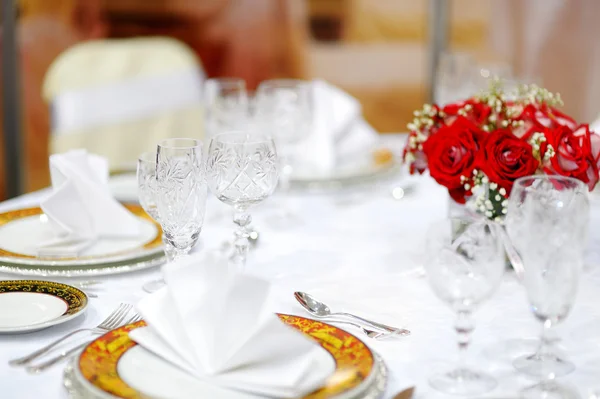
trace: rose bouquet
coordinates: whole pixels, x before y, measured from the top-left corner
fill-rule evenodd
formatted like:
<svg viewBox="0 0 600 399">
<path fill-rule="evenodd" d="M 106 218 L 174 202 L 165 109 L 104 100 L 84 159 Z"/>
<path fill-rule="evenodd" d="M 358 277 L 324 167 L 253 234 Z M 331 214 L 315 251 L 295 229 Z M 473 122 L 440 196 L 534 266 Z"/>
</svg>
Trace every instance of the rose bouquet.
<svg viewBox="0 0 600 399">
<path fill-rule="evenodd" d="M 464 101 L 447 105 L 442 108 L 436 105 L 425 105 L 422 110 L 414 111 L 415 118 L 408 126 L 410 132 L 403 159 L 410 165 L 410 173 L 422 173 L 427 169 L 436 182 L 447 188 L 451 198 L 459 204 L 470 203 L 478 213 L 500 222 L 506 212 L 506 206 L 514 181 L 521 177 L 536 174 L 557 174 L 576 178 L 585 182 L 591 191 L 599 180 L 600 154 L 600 136 L 590 131 L 588 124 L 579 124 L 555 108 L 562 104 L 560 96 L 534 85 L 522 85 L 515 94 L 509 94 L 503 90 L 501 82 L 494 80 L 488 91 Z"/>
</svg>

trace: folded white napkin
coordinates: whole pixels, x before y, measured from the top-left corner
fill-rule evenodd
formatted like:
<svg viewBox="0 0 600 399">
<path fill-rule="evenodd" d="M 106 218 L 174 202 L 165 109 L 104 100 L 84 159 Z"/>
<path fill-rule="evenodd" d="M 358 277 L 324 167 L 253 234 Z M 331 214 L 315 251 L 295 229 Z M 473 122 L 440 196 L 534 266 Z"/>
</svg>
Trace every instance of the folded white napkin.
<svg viewBox="0 0 600 399">
<path fill-rule="evenodd" d="M 341 164 L 354 160 L 358 157 L 370 156 L 378 141 L 378 133 L 362 118 L 362 109 L 360 103 L 353 97 L 339 88 L 321 80 L 313 80 L 312 85 L 313 109 L 313 131 L 303 150 L 311 154 L 311 157 L 303 157 L 302 168 L 315 173 L 328 173 Z"/>
<path fill-rule="evenodd" d="M 74 150 L 65 153 L 50 155 L 50 171 L 53 190 L 52 194 L 41 203 L 41 207 L 55 236 L 52 240 L 41 243 L 37 248 L 39 256 L 76 256 L 100 237 L 119 238 L 130 238 L 140 235 L 140 221 L 112 197 L 107 185 L 109 173 L 108 164 L 105 158 L 88 153 L 84 150 Z"/>
<path fill-rule="evenodd" d="M 301 396 L 318 388 L 333 371 L 335 366 L 330 355 L 314 341 L 288 326 L 284 325 L 265 304 L 269 293 L 269 283 L 261 279 L 236 272 L 228 266 L 228 262 L 214 254 L 204 255 L 200 253 L 164 266 L 163 273 L 168 286 L 140 301 L 137 308 L 149 326 L 129 332 L 130 337 L 144 348 L 201 380 L 223 387 L 259 395 L 281 398 L 289 398 Z"/>
</svg>

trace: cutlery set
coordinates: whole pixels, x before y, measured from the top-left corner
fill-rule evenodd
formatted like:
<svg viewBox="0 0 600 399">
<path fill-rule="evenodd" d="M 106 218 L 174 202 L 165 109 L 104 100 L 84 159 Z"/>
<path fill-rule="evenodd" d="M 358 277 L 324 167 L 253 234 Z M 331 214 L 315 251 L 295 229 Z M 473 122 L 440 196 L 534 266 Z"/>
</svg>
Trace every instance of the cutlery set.
<svg viewBox="0 0 600 399">
<path fill-rule="evenodd" d="M 69 349 L 63 350 L 51 358 L 41 363 L 32 364 L 52 351 L 62 343 L 74 336 L 86 332 L 92 336 L 104 334 L 116 328 L 133 323 L 141 320 L 141 316 L 133 311 L 132 305 L 122 303 L 111 312 L 108 317 L 95 327 L 78 329 L 69 333 L 53 342 L 23 357 L 10 360 L 9 365 L 16 367 L 24 367 L 30 373 L 40 373 L 76 353 L 89 343 L 89 339 Z M 357 316 L 349 313 L 337 312 L 332 312 L 328 306 L 305 292 L 295 292 L 294 295 L 297 301 L 313 316 L 317 319 L 331 322 L 351 325 L 360 329 L 363 334 L 370 338 L 378 340 L 395 336 L 403 337 L 411 334 L 409 330 L 393 327 Z M 94 286 L 100 283 L 94 281 L 84 281 L 72 284 L 81 289 Z M 399 398 L 409 398 L 412 396 L 399 396 Z"/>
</svg>

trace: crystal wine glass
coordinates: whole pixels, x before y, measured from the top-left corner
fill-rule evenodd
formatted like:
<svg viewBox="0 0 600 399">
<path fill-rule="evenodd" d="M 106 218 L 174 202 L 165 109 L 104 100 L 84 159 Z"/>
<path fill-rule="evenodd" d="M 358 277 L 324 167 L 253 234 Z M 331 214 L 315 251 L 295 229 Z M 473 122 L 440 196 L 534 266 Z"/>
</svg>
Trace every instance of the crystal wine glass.
<svg viewBox="0 0 600 399">
<path fill-rule="evenodd" d="M 248 249 L 248 239 L 249 233 L 247 227 L 251 221 L 251 217 L 247 209 L 263 201 L 272 194 L 277 184 L 278 177 L 277 156 L 274 142 L 270 137 L 252 134 L 248 131 L 235 131 L 220 134 L 212 138 L 208 149 L 207 172 L 209 184 L 212 192 L 219 200 L 233 207 L 234 211 L 233 221 L 239 227 L 235 233 L 235 249 L 232 260 L 243 267 L 245 263 Z"/>
<path fill-rule="evenodd" d="M 204 84 L 204 94 L 206 129 L 207 137 L 212 137 L 224 131 L 238 129 L 244 126 L 249 120 L 249 102 L 245 79 L 237 78 L 213 78 L 207 80 Z"/>
<path fill-rule="evenodd" d="M 460 362 L 457 368 L 444 374 L 436 375 L 430 378 L 430 385 L 440 391 L 452 394 L 472 395 L 481 394 L 494 388 L 497 383 L 492 377 L 468 367 L 466 361 L 466 353 L 474 327 L 471 316 L 476 307 L 493 293 L 501 281 L 504 271 L 504 250 L 498 226 L 484 219 L 472 220 L 456 219 L 447 219 L 432 226 L 428 231 L 426 244 L 427 258 L 425 263 L 427 276 L 435 294 L 452 308 L 457 315 L 455 329 L 458 335 L 458 343 L 460 355 Z"/>
<path fill-rule="evenodd" d="M 509 235 L 524 263 L 524 283 L 534 316 L 543 324 L 541 339 L 537 352 L 517 358 L 513 363 L 517 369 L 528 374 L 543 377 L 554 377 L 564 375 L 574 370 L 574 365 L 560 356 L 557 352 L 550 334 L 552 327 L 566 318 L 575 300 L 579 276 L 583 261 L 583 254 L 586 242 L 589 216 L 589 201 L 587 195 L 587 186 L 581 181 L 569 177 L 540 175 L 521 178 L 515 181 L 509 201 L 505 224 Z"/>
<path fill-rule="evenodd" d="M 160 224 L 156 202 L 156 195 L 155 191 L 156 179 L 156 153 L 146 152 L 141 155 L 138 159 L 137 166 L 138 196 L 140 204 L 146 212 L 151 217 Z M 147 292 L 151 293 L 163 287 L 165 283 L 163 279 L 157 279 L 144 284 L 142 288 Z M 174 251 L 172 246 L 166 239 L 164 233 L 162 237 L 164 246 L 164 250 L 167 262 L 172 262 L 174 255 Z"/>
<path fill-rule="evenodd" d="M 156 180 L 156 203 L 160 222 L 167 241 L 173 248 L 175 259 L 187 255 L 197 241 L 203 225 L 205 213 L 207 194 L 207 188 L 205 172 L 203 161 L 203 146 L 199 140 L 184 138 L 162 140 L 157 147 Z"/>
<path fill-rule="evenodd" d="M 279 187 L 279 191 L 285 195 L 289 194 L 290 182 L 294 168 L 298 166 L 298 160 L 297 156 L 299 143 L 309 137 L 312 124 L 312 107 L 310 83 L 306 81 L 289 79 L 266 80 L 259 85 L 255 98 L 255 116 L 256 124 L 275 140 L 280 158 L 281 168 Z M 282 205 L 283 214 L 290 215 L 289 202 Z"/>
</svg>

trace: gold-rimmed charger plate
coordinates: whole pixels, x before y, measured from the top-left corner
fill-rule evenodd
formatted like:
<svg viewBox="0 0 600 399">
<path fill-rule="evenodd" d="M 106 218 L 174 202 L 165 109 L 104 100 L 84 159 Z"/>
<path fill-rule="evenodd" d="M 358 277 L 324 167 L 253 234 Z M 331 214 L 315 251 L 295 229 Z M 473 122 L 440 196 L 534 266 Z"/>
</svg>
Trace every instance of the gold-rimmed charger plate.
<svg viewBox="0 0 600 399">
<path fill-rule="evenodd" d="M 50 281 L 28 280 L 5 280 L 0 282 L 0 329 L 0 333 L 16 333 L 31 332 L 39 330 L 68 321 L 84 313 L 88 303 L 88 298 L 84 292 L 69 285 Z"/>
<path fill-rule="evenodd" d="M 143 209 L 139 204 L 125 204 L 123 205 L 139 219 L 142 233 L 137 239 L 101 239 L 78 257 L 72 258 L 41 257 L 36 254 L 36 248 L 38 244 L 53 237 L 42 209 L 38 207 L 14 210 L 0 214 L 0 266 L 14 267 L 18 265 L 44 267 L 70 267 L 93 266 L 126 262 L 162 255 L 162 231 L 159 224 L 154 221 Z"/>
<path fill-rule="evenodd" d="M 336 167 L 328 173 L 318 174 L 298 172 L 290 177 L 290 182 L 293 188 L 310 191 L 327 191 L 347 188 L 349 187 L 369 185 L 390 179 L 397 179 L 404 174 L 404 170 L 402 163 L 392 157 L 380 162 L 372 158 L 373 154 L 368 154 L 369 160 L 362 159 L 355 164 L 348 164 Z"/>
<path fill-rule="evenodd" d="M 385 366 L 362 341 L 351 334 L 332 325 L 294 315 L 279 315 L 282 321 L 305 334 L 316 341 L 331 354 L 335 362 L 335 370 L 326 381 L 325 386 L 305 397 L 312 399 L 370 397 L 378 397 L 385 389 Z M 112 331 L 90 343 L 65 371 L 65 385 L 73 397 L 142 399 L 149 396 L 126 383 L 119 372 L 119 359 L 137 345 L 128 335 L 129 331 L 147 325 L 142 321 Z"/>
</svg>

